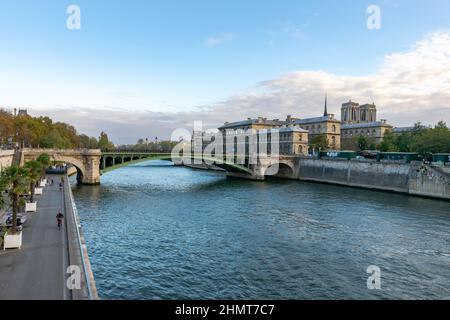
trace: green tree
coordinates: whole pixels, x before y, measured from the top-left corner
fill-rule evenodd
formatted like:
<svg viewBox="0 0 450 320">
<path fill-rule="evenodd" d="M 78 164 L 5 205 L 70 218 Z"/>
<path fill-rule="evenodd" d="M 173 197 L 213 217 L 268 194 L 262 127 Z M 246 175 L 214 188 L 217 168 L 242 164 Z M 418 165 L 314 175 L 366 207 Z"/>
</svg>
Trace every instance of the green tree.
<svg viewBox="0 0 450 320">
<path fill-rule="evenodd" d="M 413 145 L 413 151 L 418 152 L 423 154 L 428 153 L 450 153 L 450 130 L 446 127 L 445 123 L 440 123 L 433 129 L 429 129 L 422 132 L 417 138 Z"/>
<path fill-rule="evenodd" d="M 12 115 L 7 112 L 7 111 L 0 109 L 0 144 L 6 143 L 8 138 L 13 136 L 14 134 L 13 120 Z"/>
<path fill-rule="evenodd" d="M 68 145 L 67 142 L 60 134 L 57 129 L 50 129 L 40 140 L 40 141 L 39 145 L 44 148 L 53 148 L 62 149 L 66 146 Z"/>
<path fill-rule="evenodd" d="M 99 138 L 98 145 L 99 149 L 100 149 L 103 151 L 107 151 L 113 149 L 114 149 L 114 145 L 109 141 L 108 136 L 105 132 L 102 131 Z"/>
<path fill-rule="evenodd" d="M 395 144 L 396 144 L 398 151 L 403 152 L 415 152 L 415 145 L 420 136 L 426 131 L 430 129 L 425 127 L 419 122 L 417 122 L 414 127 L 411 131 L 404 132 L 398 135 L 396 138 Z"/>
<path fill-rule="evenodd" d="M 12 225 L 11 234 L 17 232 L 17 216 L 20 204 L 20 196 L 28 191 L 28 185 L 29 181 L 28 170 L 24 167 L 15 166 L 11 166 L 6 169 L 1 173 L 0 178 L 0 186 L 9 190 L 9 194 L 12 205 Z M 2 194 L 5 189 L 2 190 Z"/>
<path fill-rule="evenodd" d="M 79 135 L 79 147 L 82 148 L 90 148 L 90 137 L 84 134 L 80 134 L 82 135 Z"/>
<path fill-rule="evenodd" d="M 320 151 L 328 150 L 329 149 L 329 145 L 327 139 L 325 135 L 317 135 L 311 140 L 310 145 L 316 149 Z"/>
<path fill-rule="evenodd" d="M 38 161 L 34 160 L 30 161 L 25 164 L 25 169 L 29 170 L 28 171 L 29 182 L 30 202 L 32 203 L 34 202 L 35 190 L 36 183 L 37 183 L 41 176 L 42 168 L 42 163 Z"/>
<path fill-rule="evenodd" d="M 35 160 L 40 164 L 41 170 L 40 169 L 41 174 L 40 178 L 42 178 L 45 176 L 45 172 L 46 170 L 50 165 L 51 164 L 50 157 L 48 154 L 43 153 Z"/>
<path fill-rule="evenodd" d="M 439 121 L 437 125 L 436 124 L 435 129 L 446 129 L 448 130 L 447 124 L 443 121 Z"/>
<path fill-rule="evenodd" d="M 54 123 L 50 117 L 34 117 L 27 115 L 13 116 L 10 112 L 0 109 L 0 144 L 6 144 L 9 138 L 13 138 L 13 142 L 17 142 L 19 146 L 32 147 L 37 147 L 63 149 L 83 147 L 81 148 L 98 148 L 98 144 L 96 138 L 90 138 L 85 135 L 78 135 L 75 128 L 68 124 L 61 122 Z"/>
<path fill-rule="evenodd" d="M 97 149 L 99 144 L 96 138 L 94 137 L 90 137 L 89 142 L 89 148 L 92 149 Z"/>
<path fill-rule="evenodd" d="M 371 150 L 377 149 L 376 148 L 375 142 L 372 138 L 361 135 L 357 138 L 357 143 L 358 151 Z"/>
<path fill-rule="evenodd" d="M 392 132 L 388 132 L 384 135 L 383 140 L 378 147 L 379 150 L 383 152 L 397 152 L 399 151 L 397 143 L 397 138 Z"/>
</svg>

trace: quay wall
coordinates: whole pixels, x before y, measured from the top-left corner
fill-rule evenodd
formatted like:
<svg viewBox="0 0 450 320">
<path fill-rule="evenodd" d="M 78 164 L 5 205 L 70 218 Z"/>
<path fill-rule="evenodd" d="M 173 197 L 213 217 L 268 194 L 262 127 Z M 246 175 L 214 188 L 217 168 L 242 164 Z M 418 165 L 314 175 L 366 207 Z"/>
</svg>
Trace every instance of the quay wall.
<svg viewBox="0 0 450 320">
<path fill-rule="evenodd" d="M 78 266 L 82 273 L 81 280 L 81 288 L 72 290 L 72 300 L 99 300 L 94 277 L 89 258 L 86 244 L 80 221 L 71 188 L 68 175 L 67 174 L 64 183 L 64 201 L 66 217 L 65 221 L 66 223 L 68 246 L 69 263 L 74 266 Z"/>
<path fill-rule="evenodd" d="M 0 150 L 0 172 L 6 168 L 12 165 L 14 159 L 15 151 L 13 150 Z"/>
<path fill-rule="evenodd" d="M 293 179 L 325 183 L 385 191 L 391 191 L 419 196 L 431 197 L 450 200 L 450 174 L 446 172 L 445 168 L 440 168 L 422 164 L 421 162 L 414 162 L 410 164 L 394 163 L 354 160 L 298 158 L 294 167 Z"/>
</svg>

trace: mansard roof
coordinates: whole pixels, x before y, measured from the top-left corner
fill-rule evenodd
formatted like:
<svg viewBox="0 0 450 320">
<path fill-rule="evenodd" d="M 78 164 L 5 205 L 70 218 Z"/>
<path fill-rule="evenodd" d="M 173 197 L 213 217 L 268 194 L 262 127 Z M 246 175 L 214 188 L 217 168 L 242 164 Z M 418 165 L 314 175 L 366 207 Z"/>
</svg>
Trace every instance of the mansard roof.
<svg viewBox="0 0 450 320">
<path fill-rule="evenodd" d="M 285 121 L 281 121 L 278 119 L 271 120 L 264 118 L 250 119 L 249 117 L 249 119 L 242 121 L 233 122 L 229 123 L 226 123 L 218 129 L 228 129 L 238 127 L 248 126 L 255 125 L 261 125 L 276 126 L 280 126 L 285 124 Z"/>
<path fill-rule="evenodd" d="M 367 123 L 361 122 L 363 123 L 346 124 L 341 126 L 341 130 L 350 129 L 372 128 L 375 127 L 388 127 L 392 128 L 392 125 L 385 123 L 387 122 L 381 121 L 377 121 L 379 122 L 373 122 Z"/>
<path fill-rule="evenodd" d="M 299 119 L 293 121 L 292 123 L 295 124 L 302 125 L 318 123 L 323 122 L 333 122 L 340 123 L 340 121 L 334 118 L 334 115 L 330 114 L 329 114 L 326 116 L 313 118 Z"/>
</svg>

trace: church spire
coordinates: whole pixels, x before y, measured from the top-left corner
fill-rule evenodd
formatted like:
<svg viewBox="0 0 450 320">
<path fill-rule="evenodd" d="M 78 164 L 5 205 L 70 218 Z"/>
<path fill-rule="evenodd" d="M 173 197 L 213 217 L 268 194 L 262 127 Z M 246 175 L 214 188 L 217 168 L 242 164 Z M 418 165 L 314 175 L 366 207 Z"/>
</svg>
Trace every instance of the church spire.
<svg viewBox="0 0 450 320">
<path fill-rule="evenodd" d="M 324 117 L 327 117 L 328 116 L 327 105 L 327 95 L 326 93 L 325 100 L 325 104 L 324 113 Z"/>
</svg>

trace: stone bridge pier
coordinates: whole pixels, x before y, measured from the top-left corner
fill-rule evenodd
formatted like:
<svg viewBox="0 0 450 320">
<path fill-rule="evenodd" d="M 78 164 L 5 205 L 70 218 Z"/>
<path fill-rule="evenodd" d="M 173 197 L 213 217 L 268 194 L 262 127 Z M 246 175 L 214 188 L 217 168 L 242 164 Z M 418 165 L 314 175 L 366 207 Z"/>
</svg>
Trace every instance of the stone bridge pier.
<svg viewBox="0 0 450 320">
<path fill-rule="evenodd" d="M 101 150 L 87 149 L 82 149 L 78 150 L 72 149 L 63 150 L 47 149 L 22 149 L 20 152 L 20 164 L 22 165 L 28 161 L 34 160 L 44 153 L 49 155 L 52 162 L 67 163 L 73 165 L 77 170 L 77 182 L 84 184 L 93 185 L 100 184 L 100 160 L 102 156 Z"/>
<path fill-rule="evenodd" d="M 250 174 L 242 172 L 227 171 L 227 176 L 251 180 L 262 181 L 266 179 L 266 177 L 273 177 L 289 179 L 295 179 L 298 175 L 299 170 L 298 161 L 298 157 L 292 156 L 259 156 L 256 164 L 250 164 L 249 167 L 252 173 Z"/>
</svg>

